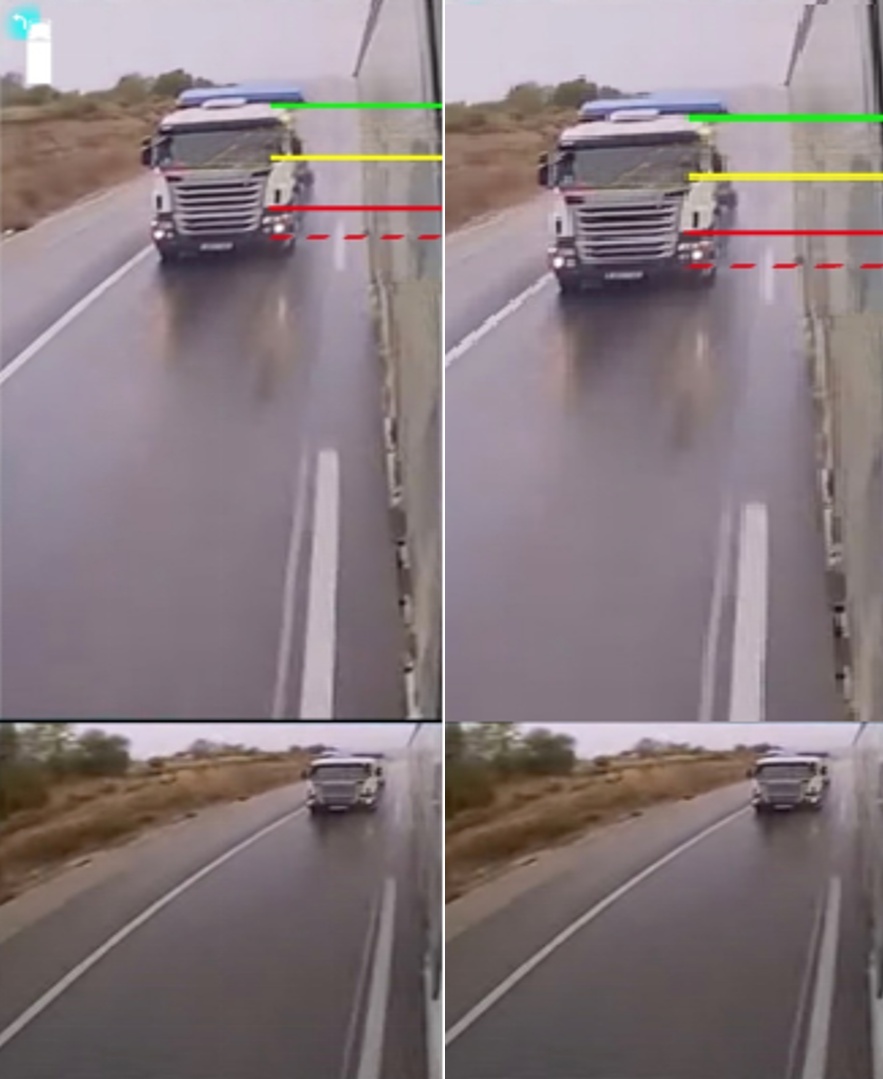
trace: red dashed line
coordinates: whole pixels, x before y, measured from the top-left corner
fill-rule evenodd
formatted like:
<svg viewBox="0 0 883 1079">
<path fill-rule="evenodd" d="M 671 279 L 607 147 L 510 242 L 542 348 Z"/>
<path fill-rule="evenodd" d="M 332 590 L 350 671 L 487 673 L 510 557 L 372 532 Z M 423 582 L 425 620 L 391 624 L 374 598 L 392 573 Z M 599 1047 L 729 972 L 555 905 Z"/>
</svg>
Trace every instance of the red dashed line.
<svg viewBox="0 0 883 1079">
<path fill-rule="evenodd" d="M 380 238 L 383 240 L 398 240 L 404 238 L 404 234 L 385 234 Z"/>
<path fill-rule="evenodd" d="M 700 271 L 715 269 L 715 263 L 693 262 L 688 265 L 688 269 Z M 820 270 L 829 270 L 841 268 L 847 268 L 845 263 L 819 263 L 811 267 Z M 735 270 L 758 268 L 758 263 L 732 263 L 729 268 Z M 801 264 L 797 262 L 773 264 L 773 269 L 797 269 Z M 860 265 L 860 269 L 883 270 L 883 263 L 864 263 Z"/>
<path fill-rule="evenodd" d="M 422 234 L 417 239 L 424 240 L 436 240 L 441 238 L 441 234 Z"/>
<path fill-rule="evenodd" d="M 325 240 L 330 238 L 330 234 L 311 234 L 307 236 L 307 240 Z"/>
<path fill-rule="evenodd" d="M 293 238 L 293 234 L 271 234 L 270 239 L 277 241 L 284 241 L 289 240 Z"/>
<path fill-rule="evenodd" d="M 362 240 L 367 238 L 368 234 L 366 233 L 359 234 L 346 234 L 344 237 L 345 240 Z"/>
</svg>

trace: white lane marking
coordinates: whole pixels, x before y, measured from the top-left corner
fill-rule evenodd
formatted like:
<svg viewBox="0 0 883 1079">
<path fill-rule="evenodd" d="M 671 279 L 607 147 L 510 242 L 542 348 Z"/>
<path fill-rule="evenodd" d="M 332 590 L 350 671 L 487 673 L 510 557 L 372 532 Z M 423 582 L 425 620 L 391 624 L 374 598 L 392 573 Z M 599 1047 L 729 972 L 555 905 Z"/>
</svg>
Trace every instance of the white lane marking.
<svg viewBox="0 0 883 1079">
<path fill-rule="evenodd" d="M 768 509 L 763 503 L 748 503 L 742 507 L 739 541 L 739 561 L 737 575 L 736 602 L 731 679 L 729 721 L 734 722 L 759 722 L 765 719 L 765 677 L 767 642 L 768 594 Z"/>
<path fill-rule="evenodd" d="M 81 314 L 136 266 L 154 251 L 153 245 L 149 245 L 139 251 L 136 255 L 94 288 L 73 306 L 33 342 L 0 371 L 0 388 L 44 347 L 50 342 Z"/>
<path fill-rule="evenodd" d="M 733 508 L 728 501 L 722 511 L 719 529 L 710 610 L 703 654 L 698 721 L 702 723 L 711 722 L 714 718 L 715 693 L 719 643 L 722 626 L 724 601 L 729 584 L 732 562 Z"/>
<path fill-rule="evenodd" d="M 833 1007 L 840 925 L 841 894 L 842 890 L 840 877 L 832 877 L 829 883 L 822 936 L 817 967 L 813 1000 L 802 1079 L 826 1079 L 830 1026 Z"/>
<path fill-rule="evenodd" d="M 344 226 L 342 221 L 338 220 L 335 228 L 334 239 L 334 263 L 335 269 L 339 272 L 344 272 L 346 261 L 346 242 L 344 239 Z"/>
<path fill-rule="evenodd" d="M 764 302 L 768 305 L 773 305 L 775 297 L 775 271 L 773 268 L 773 254 L 772 249 L 768 247 L 764 252 L 763 258 L 761 280 L 761 291 Z"/>
<path fill-rule="evenodd" d="M 788 1059 L 785 1074 L 786 1079 L 795 1079 L 797 1071 L 797 1060 L 800 1047 L 800 1039 L 808 1009 L 809 999 L 812 986 L 815 962 L 824 924 L 825 904 L 825 896 L 820 894 L 814 913 L 806 954 L 789 1045 Z"/>
<path fill-rule="evenodd" d="M 465 337 L 445 355 L 445 368 L 453 362 L 468 351 L 501 322 L 521 307 L 526 301 L 546 287 L 553 279 L 554 275 L 550 272 L 543 275 L 535 282 L 494 314 L 488 317 L 484 323 Z"/>
<path fill-rule="evenodd" d="M 373 957 L 372 970 L 357 1079 L 379 1079 L 381 1073 L 386 1021 L 388 1013 L 394 941 L 396 898 L 396 885 L 394 879 L 387 878 L 384 885 L 379 924 Z"/>
<path fill-rule="evenodd" d="M 292 515 L 282 595 L 282 612 L 271 719 L 291 718 L 286 716 L 288 679 L 290 670 L 294 633 L 294 619 L 297 579 L 304 532 L 307 487 L 308 485 L 307 458 L 305 454 L 301 459 L 296 480 L 296 488 L 292 502 Z"/>
<path fill-rule="evenodd" d="M 305 812 L 304 808 L 300 807 L 241 842 L 188 878 L 163 896 L 117 932 L 60 980 L 0 1033 L 0 1050 L 6 1045 L 69 988 L 118 945 L 177 898 L 228 861 L 269 834 Z"/>
<path fill-rule="evenodd" d="M 340 1074 L 341 1079 L 348 1079 L 352 1074 L 352 1062 L 358 1035 L 358 1024 L 369 978 L 375 933 L 375 929 L 379 921 L 379 914 L 383 892 L 381 890 L 373 902 L 363 949 L 344 1046 L 343 1062 Z"/>
<path fill-rule="evenodd" d="M 318 455 L 314 505 L 306 627 L 299 713 L 298 719 L 333 719 L 336 642 L 336 605 L 339 564 L 339 512 L 340 494 L 339 459 L 336 450 L 324 449 Z"/>
<path fill-rule="evenodd" d="M 508 976 L 452 1026 L 446 1033 L 445 1044 L 449 1045 L 459 1037 L 518 984 L 571 938 L 596 919 L 607 909 L 647 879 L 681 855 L 733 821 L 749 813 L 749 808 L 741 808 L 695 835 L 631 878 L 578 918 Z"/>
</svg>

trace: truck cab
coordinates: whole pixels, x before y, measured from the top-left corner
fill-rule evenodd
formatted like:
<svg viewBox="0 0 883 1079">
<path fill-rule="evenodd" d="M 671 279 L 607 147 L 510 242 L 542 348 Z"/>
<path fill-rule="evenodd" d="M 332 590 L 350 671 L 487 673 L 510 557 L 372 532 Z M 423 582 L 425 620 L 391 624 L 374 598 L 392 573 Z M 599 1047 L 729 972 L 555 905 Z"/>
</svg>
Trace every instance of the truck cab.
<svg viewBox="0 0 883 1079">
<path fill-rule="evenodd" d="M 827 797 L 830 783 L 829 766 L 823 758 L 810 754 L 776 754 L 761 757 L 748 771 L 752 782 L 751 803 L 757 813 L 805 808 L 821 810 Z"/>
<path fill-rule="evenodd" d="M 712 145 L 699 126 L 680 116 L 661 116 L 647 109 L 613 113 L 608 120 L 583 122 L 560 133 L 553 159 L 540 158 L 537 182 L 554 189 L 555 203 L 548 259 L 563 294 L 574 293 L 589 285 L 666 276 L 709 285 L 716 279 L 717 238 L 688 232 L 716 228 L 722 212 L 714 182 L 692 180 L 689 175 L 712 170 Z"/>
<path fill-rule="evenodd" d="M 378 808 L 384 785 L 382 768 L 376 760 L 366 757 L 337 755 L 318 758 L 307 769 L 307 793 L 306 804 L 311 816 L 327 813 L 360 810 L 374 811 Z"/>
<path fill-rule="evenodd" d="M 300 145 L 291 112 L 271 107 L 268 97 L 287 100 L 283 91 L 265 92 L 258 100 L 246 90 L 235 95 L 232 87 L 187 92 L 180 97 L 177 109 L 161 120 L 152 138 L 142 143 L 141 162 L 154 171 L 151 234 L 162 262 L 175 261 L 181 256 L 259 247 L 284 256 L 293 252 L 302 215 L 290 208 L 303 203 L 308 188 L 301 162 L 274 159 L 297 152 Z"/>
</svg>

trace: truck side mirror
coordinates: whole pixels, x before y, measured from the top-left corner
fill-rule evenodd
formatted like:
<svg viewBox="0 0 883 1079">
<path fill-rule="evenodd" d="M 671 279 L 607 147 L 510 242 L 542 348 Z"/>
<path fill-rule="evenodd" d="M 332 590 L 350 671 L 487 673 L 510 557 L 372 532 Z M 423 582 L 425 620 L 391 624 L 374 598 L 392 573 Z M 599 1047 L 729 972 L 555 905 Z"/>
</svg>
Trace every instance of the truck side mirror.
<svg viewBox="0 0 883 1079">
<path fill-rule="evenodd" d="M 537 177 L 538 185 L 542 187 L 548 187 L 549 181 L 549 165 L 547 153 L 541 153 L 538 158 Z"/>
<path fill-rule="evenodd" d="M 140 157 L 142 165 L 149 167 L 152 163 L 152 141 L 149 137 L 142 140 Z"/>
</svg>

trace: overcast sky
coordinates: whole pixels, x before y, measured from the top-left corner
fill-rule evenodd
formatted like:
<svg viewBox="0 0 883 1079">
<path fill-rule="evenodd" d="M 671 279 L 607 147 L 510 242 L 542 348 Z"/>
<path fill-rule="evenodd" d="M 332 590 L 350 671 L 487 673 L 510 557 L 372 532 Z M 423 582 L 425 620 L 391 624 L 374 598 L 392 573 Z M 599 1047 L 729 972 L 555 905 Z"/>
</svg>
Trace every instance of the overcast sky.
<svg viewBox="0 0 883 1079">
<path fill-rule="evenodd" d="M 850 746 L 858 730 L 858 725 L 849 723 L 815 724 L 734 724 L 726 723 L 704 724 L 691 723 L 677 724 L 538 724 L 520 725 L 524 730 L 540 726 L 550 730 L 567 733 L 576 739 L 578 751 L 586 757 L 629 749 L 642 738 L 698 745 L 710 748 L 729 748 L 741 743 L 750 745 L 765 742 L 793 749 L 836 749 Z"/>
<path fill-rule="evenodd" d="M 445 0 L 446 33 L 445 40 L 446 101 L 499 99 L 511 85 L 524 81 L 555 83 L 583 75 L 590 80 L 630 91 L 782 84 L 801 11 L 803 0 Z"/>
<path fill-rule="evenodd" d="M 199 738 L 266 749 L 286 749 L 293 745 L 326 744 L 349 751 L 391 751 L 405 746 L 414 728 L 414 723 L 382 722 L 359 724 L 341 722 L 329 723 L 286 722 L 197 723 L 181 722 L 157 723 L 125 723 L 97 722 L 75 724 L 76 730 L 97 729 L 129 738 L 132 755 L 139 757 L 172 753 L 185 749 Z"/>
<path fill-rule="evenodd" d="M 104 89 L 114 84 L 121 75 L 134 72 L 151 75 L 179 67 L 219 83 L 244 79 L 305 79 L 320 76 L 349 76 L 354 68 L 368 8 L 368 0 L 29 0 L 52 25 L 53 85 L 62 90 Z M 24 43 L 11 41 L 4 32 L 0 53 L 3 70 L 24 71 Z M 24 5 L 4 0 L 4 19 L 9 10 Z"/>
</svg>

